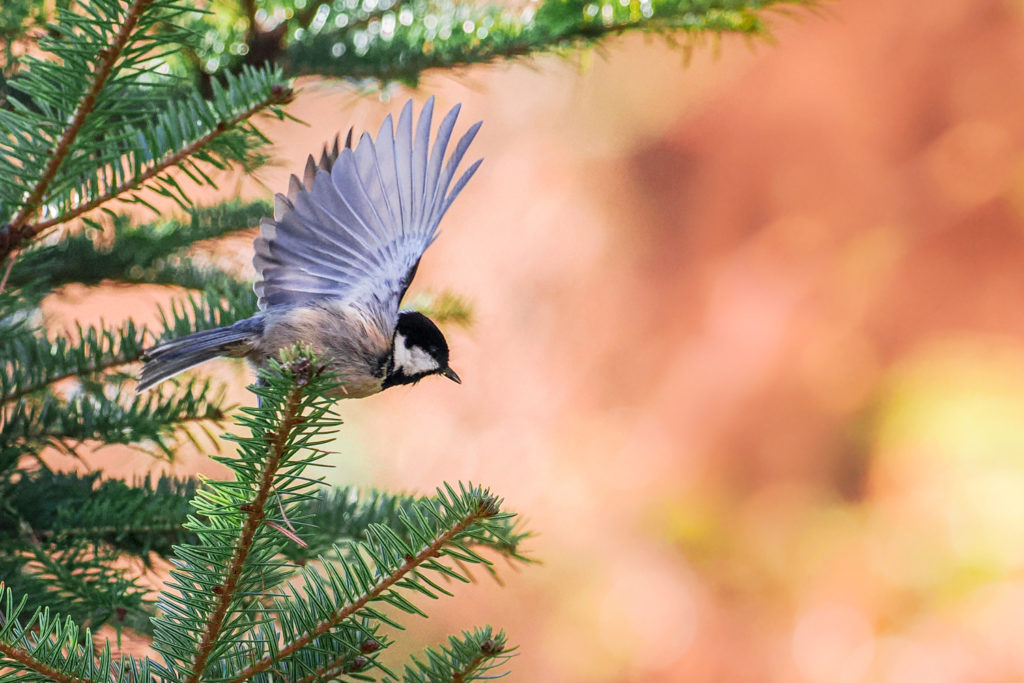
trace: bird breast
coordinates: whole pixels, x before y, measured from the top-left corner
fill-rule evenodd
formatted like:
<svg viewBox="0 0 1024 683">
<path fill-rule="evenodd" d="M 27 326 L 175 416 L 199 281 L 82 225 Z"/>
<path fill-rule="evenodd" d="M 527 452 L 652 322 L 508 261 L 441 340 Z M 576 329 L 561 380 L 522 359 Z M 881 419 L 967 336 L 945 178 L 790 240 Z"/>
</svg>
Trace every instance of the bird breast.
<svg viewBox="0 0 1024 683">
<path fill-rule="evenodd" d="M 325 301 L 313 304 L 284 308 L 280 311 L 268 310 L 264 332 L 249 358 L 259 367 L 272 357 L 277 357 L 281 350 L 292 347 L 298 343 L 307 344 L 317 356 L 328 363 L 328 370 L 342 382 L 336 396 L 358 398 L 380 392 L 384 375 L 383 362 L 391 352 L 392 338 L 390 330 L 384 330 L 384 323 L 356 307 L 340 302 Z"/>
</svg>

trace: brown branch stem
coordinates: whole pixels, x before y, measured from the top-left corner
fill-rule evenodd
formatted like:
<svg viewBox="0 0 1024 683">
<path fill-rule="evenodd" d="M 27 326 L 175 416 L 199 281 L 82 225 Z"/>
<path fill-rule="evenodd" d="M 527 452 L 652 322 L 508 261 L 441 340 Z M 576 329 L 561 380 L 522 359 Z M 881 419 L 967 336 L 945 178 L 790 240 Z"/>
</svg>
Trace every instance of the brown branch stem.
<svg viewBox="0 0 1024 683">
<path fill-rule="evenodd" d="M 376 585 L 357 600 L 344 607 L 329 618 L 321 621 L 306 634 L 284 645 L 278 649 L 276 657 L 263 659 L 242 670 L 230 683 L 241 683 L 273 667 L 276 662 L 289 656 L 301 649 L 339 625 L 346 619 L 356 613 L 393 586 L 411 571 L 427 560 L 438 555 L 441 549 L 479 519 L 492 516 L 486 508 L 481 508 L 468 515 L 459 523 L 438 536 L 414 556 L 409 556 L 397 571 L 381 579 Z"/>
<path fill-rule="evenodd" d="M 136 188 L 205 147 L 228 129 L 252 117 L 267 107 L 284 100 L 282 94 L 273 92 L 270 96 L 229 120 L 219 125 L 212 131 L 194 141 L 184 148 L 163 158 L 137 177 L 126 181 L 101 196 L 74 208 L 64 214 L 25 227 L 26 239 L 35 235 L 46 229 L 73 219 L 128 191 Z"/>
<path fill-rule="evenodd" d="M 58 669 L 39 661 L 28 652 L 22 649 L 14 647 L 0 640 L 0 654 L 8 659 L 16 662 L 43 676 L 48 680 L 56 681 L 58 683 L 88 683 L 88 679 L 69 676 Z"/>
<path fill-rule="evenodd" d="M 72 377 L 100 372 L 137 361 L 141 358 L 141 353 L 130 356 L 126 355 L 113 357 L 108 361 L 94 364 L 59 375 L 34 384 L 23 387 L 16 391 L 4 396 L 0 396 L 0 403 L 7 403 L 21 398 L 43 388 Z"/>
<path fill-rule="evenodd" d="M 464 668 L 460 671 L 455 672 L 452 678 L 452 683 L 463 683 L 463 681 L 472 680 L 467 678 L 467 676 L 471 676 L 475 671 L 485 660 L 493 657 L 494 655 L 481 651 L 481 653 L 476 657 Z"/>
<path fill-rule="evenodd" d="M 317 683 L 334 680 L 341 675 L 347 672 L 346 669 L 347 660 L 352 659 L 358 656 L 348 652 L 345 657 L 337 659 L 329 665 L 314 671 L 305 677 L 295 682 L 298 683 Z"/>
<path fill-rule="evenodd" d="M 154 0 L 134 0 L 125 16 L 120 28 L 110 45 L 99 53 L 100 60 L 91 83 L 76 108 L 67 127 L 57 143 L 41 177 L 7 227 L 0 248 L 0 260 L 7 258 L 18 245 L 38 232 L 27 225 L 29 217 L 37 211 L 59 168 L 67 156 L 74 141 L 95 105 L 97 98 L 136 27 L 144 10 Z"/>
<path fill-rule="evenodd" d="M 243 570 L 245 562 L 252 547 L 254 538 L 266 515 L 265 508 L 273 487 L 274 478 L 287 449 L 288 440 L 292 432 L 302 421 L 301 410 L 302 386 L 295 386 L 289 395 L 283 411 L 284 418 L 271 441 L 268 455 L 257 493 L 248 508 L 248 515 L 243 525 L 222 585 L 216 605 L 206 621 L 206 625 L 197 648 L 190 675 L 185 683 L 198 683 L 215 646 Z"/>
</svg>

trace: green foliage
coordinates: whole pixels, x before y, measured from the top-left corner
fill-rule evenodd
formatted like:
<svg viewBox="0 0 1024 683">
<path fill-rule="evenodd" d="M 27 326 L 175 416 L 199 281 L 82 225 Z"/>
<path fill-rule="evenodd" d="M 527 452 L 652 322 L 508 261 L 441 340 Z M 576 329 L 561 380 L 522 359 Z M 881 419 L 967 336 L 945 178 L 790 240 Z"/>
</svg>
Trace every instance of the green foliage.
<svg viewBox="0 0 1024 683">
<path fill-rule="evenodd" d="M 0 454 L 18 451 L 33 454 L 48 446 L 71 455 L 77 455 L 77 449 L 84 441 L 96 441 L 109 444 L 135 444 L 149 442 L 168 458 L 174 453 L 167 436 L 191 422 L 222 420 L 224 413 L 210 397 L 211 387 L 208 383 L 201 384 L 191 383 L 181 397 L 152 394 L 143 399 L 127 401 L 95 392 L 82 393 L 67 400 L 51 399 L 40 403 L 18 402 L 5 408 L 3 427 L 0 431 Z"/>
<path fill-rule="evenodd" d="M 192 536 L 173 546 L 175 569 L 159 598 L 160 613 L 153 621 L 153 647 L 163 662 L 135 661 L 130 666 L 170 681 L 314 680 L 330 675 L 390 670 L 378 659 L 392 642 L 378 631 L 383 624 L 401 628 L 398 613 L 425 614 L 409 599 L 418 594 L 431 598 L 451 594 L 437 579 L 469 581 L 468 566 L 490 564 L 473 546 L 513 549 L 521 538 L 497 498 L 477 486 L 443 487 L 432 497 L 390 505 L 401 534 L 386 524 L 367 523 L 360 536 L 302 566 L 285 560 L 284 551 L 315 518 L 319 482 L 304 473 L 322 458 L 329 434 L 340 422 L 329 413 L 333 402 L 325 397 L 336 384 L 318 361 L 295 353 L 282 364 L 272 363 L 252 390 L 262 399 L 257 407 L 242 409 L 237 420 L 249 434 L 230 438 L 238 444 L 235 455 L 216 458 L 233 472 L 233 481 L 203 481 L 192 500 L 186 531 Z M 10 680 L 38 680 L 57 671 L 79 678 L 115 675 L 130 663 L 110 664 L 108 649 L 90 654 L 91 636 L 79 632 L 76 620 L 55 617 L 42 607 L 25 619 L 25 597 L 18 602 L 10 588 L 0 601 L 0 653 L 4 666 L 22 675 Z M 167 528 L 110 529 L 111 508 L 88 509 L 84 519 L 71 518 L 60 505 L 36 514 L 37 523 L 54 529 L 51 539 L 79 538 L 94 551 L 124 542 L 126 538 L 169 533 Z M 456 671 L 483 673 L 500 663 L 504 637 L 474 641 L 468 634 L 466 642 L 454 640 L 441 654 L 428 654 L 429 665 L 414 662 L 408 670 L 428 672 L 445 660 Z M 40 570 L 54 594 L 93 588 L 99 579 L 113 582 L 123 603 L 137 596 L 130 581 L 118 578 L 108 569 L 62 575 L 53 570 L 67 565 L 56 561 Z M 47 483 L 75 498 L 96 481 L 55 477 Z M 12 520 L 6 532 L 16 539 L 31 534 L 24 520 Z M 125 514 L 141 513 L 147 497 L 137 495 Z M 165 495 L 182 484 L 164 481 L 154 495 Z M 114 488 L 107 497 L 128 502 L 127 489 Z M 155 512 L 172 518 L 176 511 L 166 504 Z M 150 537 L 146 547 L 158 548 Z M 466 657 L 475 646 L 477 657 Z"/>
<path fill-rule="evenodd" d="M 57 243 L 34 245 L 22 253 L 8 280 L 7 287 L 21 291 L 21 296 L 40 298 L 60 287 L 72 283 L 97 285 L 106 280 L 132 284 L 142 283 L 172 285 L 200 291 L 216 291 L 243 301 L 245 289 L 251 291 L 251 284 L 211 266 L 199 264 L 184 252 L 197 242 L 219 238 L 251 228 L 272 211 L 272 206 L 266 201 L 243 202 L 235 200 L 208 207 L 190 207 L 184 219 L 174 216 L 136 225 L 127 215 L 114 215 L 110 229 L 102 231 L 103 243 L 97 243 L 95 231 L 71 233 Z M 255 307 L 255 297 L 239 313 L 241 318 L 250 315 Z"/>
<path fill-rule="evenodd" d="M 427 649 L 423 657 L 414 657 L 412 663 L 406 666 L 403 679 L 408 683 L 432 683 L 436 681 L 461 681 L 486 680 L 500 677 L 506 674 L 495 675 L 491 674 L 515 654 L 515 648 L 508 648 L 506 634 L 502 631 L 495 635 L 490 627 L 482 627 L 471 632 L 464 631 L 461 639 L 450 635 L 448 645 L 435 649 Z"/>
<path fill-rule="evenodd" d="M 444 498 L 397 494 L 379 491 L 364 491 L 354 487 L 321 490 L 318 496 L 308 501 L 303 508 L 316 523 L 303 531 L 305 545 L 291 544 L 284 549 L 284 554 L 289 560 L 303 564 L 333 550 L 345 551 L 352 548 L 351 544 L 370 540 L 368 533 L 371 528 L 384 527 L 404 541 L 410 542 L 414 540 L 405 520 L 429 508 L 439 512 L 444 508 Z M 529 561 L 519 551 L 519 545 L 530 535 L 515 526 L 515 519 L 508 517 L 495 517 L 469 545 L 476 547 L 487 548 L 520 561 Z M 498 529 L 493 533 L 489 532 L 492 527 Z"/>
<path fill-rule="evenodd" d="M 198 184 L 213 184 L 205 169 L 238 164 L 251 169 L 263 160 L 257 149 L 268 141 L 248 121 L 262 110 L 284 116 L 280 106 L 291 98 L 291 89 L 277 70 L 244 68 L 212 84 L 207 97 L 177 87 L 180 82 L 166 73 L 166 57 L 190 39 L 187 30 L 179 26 L 192 11 L 190 4 L 167 0 L 95 0 L 78 10 L 57 8 L 57 20 L 37 42 L 44 58 L 25 55 L 17 75 L 8 80 L 7 107 L 0 108 L 0 175 L 8 180 L 0 186 L 0 223 L 9 223 L 3 232 L 2 257 L 48 229 L 115 199 L 152 205 L 137 191 L 144 186 L 186 207 L 191 201 L 179 182 L 181 174 Z M 32 219 L 42 209 L 42 218 Z"/>
<path fill-rule="evenodd" d="M 167 557 L 173 545 L 191 537 L 180 525 L 196 483 L 162 478 L 154 483 L 146 479 L 132 486 L 119 481 L 100 481 L 98 472 L 90 475 L 58 474 L 44 470 L 25 474 L 18 482 L 0 479 L 0 574 L 8 587 L 23 597 L 30 612 L 49 604 L 60 604 L 63 612 L 79 624 L 115 624 L 146 633 L 149 629 L 148 589 L 134 577 L 115 567 L 114 560 L 126 553 L 149 563 L 150 553 Z"/>
<path fill-rule="evenodd" d="M 523 8 L 449 0 L 272 0 L 248 5 L 221 0 L 209 16 L 196 17 L 193 27 L 204 35 L 200 48 L 191 55 L 191 63 L 213 74 L 249 63 L 277 62 L 288 75 L 314 74 L 381 83 L 396 81 L 415 85 L 424 71 L 531 56 L 548 52 L 563 54 L 607 41 L 611 37 L 630 31 L 670 34 L 675 38 L 725 32 L 758 35 L 767 31 L 761 14 L 781 0 L 631 0 L 627 2 L 588 0 L 549 0 Z M 803 0 L 789 0 L 784 4 L 802 4 Z"/>
<path fill-rule="evenodd" d="M 473 309 L 472 304 L 466 297 L 454 292 L 447 290 L 437 294 L 423 292 L 404 300 L 402 304 L 404 307 L 419 311 L 436 322 L 444 324 L 453 324 L 469 328 L 473 323 Z"/>
<path fill-rule="evenodd" d="M 323 30 L 298 32 L 282 62 L 288 73 L 317 73 L 350 78 L 404 82 L 414 86 L 424 70 L 442 68 L 577 49 L 629 30 L 654 31 L 733 31 L 753 34 L 764 29 L 749 3 L 723 2 L 712 3 L 689 0 L 633 0 L 624 6 L 619 2 L 592 2 L 588 0 L 547 0 L 538 6 L 515 11 L 501 6 L 450 2 L 400 2 L 381 12 L 365 12 L 352 19 L 347 11 L 327 12 Z M 341 28 L 335 28 L 341 16 L 349 19 Z"/>
<path fill-rule="evenodd" d="M 40 471 L 28 474 L 16 487 L 7 482 L 0 488 L 5 516 L 0 518 L 0 533 L 5 548 L 20 534 L 27 534 L 39 542 L 55 543 L 72 542 L 95 550 L 104 545 L 135 554 L 146 561 L 150 552 L 166 557 L 174 544 L 190 537 L 182 528 L 189 500 L 196 490 L 196 481 L 162 477 L 154 481 L 146 478 L 132 485 L 116 480 L 101 480 L 98 472 L 85 475 Z"/>
<path fill-rule="evenodd" d="M 5 0 L 0 6 L 0 102 L 6 95 L 6 80 L 12 73 L 17 63 L 14 57 L 14 48 L 17 43 L 24 41 L 28 33 L 38 28 L 44 17 L 44 8 L 42 0 Z"/>
<path fill-rule="evenodd" d="M 0 654 L 3 664 L 0 674 L 0 683 L 12 681 L 48 683 L 54 681 L 129 681 L 150 680 L 150 670 L 148 661 L 136 662 L 124 659 L 115 662 L 108 643 L 97 653 L 93 652 L 92 644 L 93 636 L 90 629 L 82 629 L 70 618 L 52 615 L 48 609 L 37 609 L 25 620 L 26 603 L 24 599 L 16 601 L 13 591 L 0 582 Z"/>
</svg>

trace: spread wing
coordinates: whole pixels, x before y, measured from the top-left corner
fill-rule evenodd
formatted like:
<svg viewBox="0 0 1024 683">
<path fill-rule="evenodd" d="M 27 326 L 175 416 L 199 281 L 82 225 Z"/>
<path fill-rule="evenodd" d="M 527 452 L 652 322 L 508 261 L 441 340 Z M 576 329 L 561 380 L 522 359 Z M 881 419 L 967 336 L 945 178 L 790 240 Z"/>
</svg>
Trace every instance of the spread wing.
<svg viewBox="0 0 1024 683">
<path fill-rule="evenodd" d="M 436 237 L 439 221 L 481 163 L 478 159 L 452 184 L 459 165 L 481 124 L 475 124 L 461 137 L 444 163 L 459 108 L 458 104 L 442 120 L 431 150 L 430 133 L 434 102 L 432 97 L 421 111 L 414 134 L 411 100 L 403 107 L 396 130 L 389 114 L 375 140 L 365 132 L 353 150 L 350 136 L 344 148 L 325 151 L 317 164 L 309 157 L 302 182 L 292 175 L 288 196 L 276 194 L 274 218 L 261 221 L 261 236 L 255 240 L 254 264 L 260 277 L 255 286 L 261 310 L 281 305 L 300 304 L 322 299 L 338 299 L 360 305 L 385 317 L 393 326 L 400 302 L 415 273 L 420 257 Z"/>
</svg>

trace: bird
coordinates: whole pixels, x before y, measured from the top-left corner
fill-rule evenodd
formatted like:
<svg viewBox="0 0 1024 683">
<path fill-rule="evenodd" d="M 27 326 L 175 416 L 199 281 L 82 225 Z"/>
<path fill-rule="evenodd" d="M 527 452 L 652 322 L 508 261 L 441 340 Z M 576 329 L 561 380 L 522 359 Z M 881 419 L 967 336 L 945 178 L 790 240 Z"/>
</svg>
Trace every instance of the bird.
<svg viewBox="0 0 1024 683">
<path fill-rule="evenodd" d="M 450 348 L 438 326 L 421 312 L 400 309 L 400 303 L 416 273 L 422 255 L 437 237 L 439 222 L 482 163 L 479 158 L 455 179 L 458 169 L 482 122 L 471 125 L 449 152 L 449 144 L 462 105 L 456 105 L 442 118 L 431 145 L 433 96 L 423 106 L 413 131 L 413 107 L 411 99 L 402 109 L 396 125 L 389 113 L 375 138 L 364 132 L 353 148 L 351 129 L 342 148 L 337 137 L 316 162 L 310 155 L 301 178 L 291 175 L 287 194 L 275 194 L 273 216 L 263 218 L 254 242 L 258 314 L 230 325 L 197 332 L 160 343 L 145 352 L 136 391 L 143 392 L 184 371 L 218 357 L 244 357 L 259 370 L 283 350 L 304 342 L 338 380 L 337 398 L 363 398 L 395 386 L 411 384 L 435 374 L 461 384 L 461 379 L 449 365 Z"/>
</svg>

